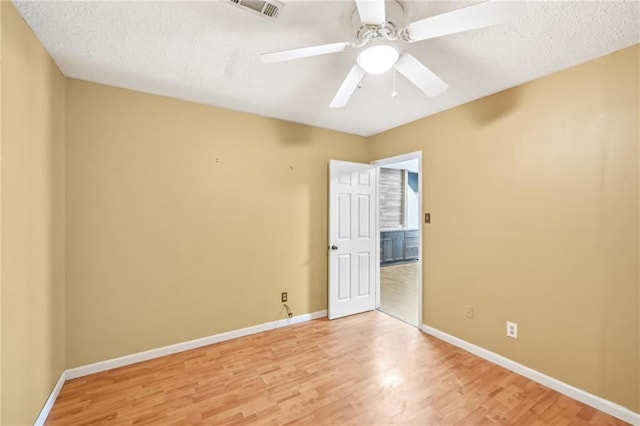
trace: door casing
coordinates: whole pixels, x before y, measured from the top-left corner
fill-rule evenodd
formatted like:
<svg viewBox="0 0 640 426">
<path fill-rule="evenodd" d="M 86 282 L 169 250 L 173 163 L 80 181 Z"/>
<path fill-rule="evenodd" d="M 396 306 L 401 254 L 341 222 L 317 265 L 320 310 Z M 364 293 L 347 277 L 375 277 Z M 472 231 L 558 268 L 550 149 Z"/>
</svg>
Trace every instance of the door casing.
<svg viewBox="0 0 640 426">
<path fill-rule="evenodd" d="M 418 225 L 420 240 L 418 255 L 418 262 L 417 309 L 418 315 L 416 327 L 421 329 L 423 322 L 423 313 L 422 309 L 423 303 L 423 280 L 422 276 L 423 254 L 423 188 L 422 183 L 423 179 L 422 160 L 422 150 L 391 157 L 379 159 L 371 162 L 376 168 L 376 202 L 376 255 L 375 259 L 376 263 L 376 281 L 375 285 L 376 291 L 376 308 L 380 308 L 380 240 L 379 205 L 379 172 L 381 167 L 409 160 L 418 160 L 419 180 L 418 178 L 419 197 L 418 201 L 419 207 L 419 218 Z"/>
</svg>

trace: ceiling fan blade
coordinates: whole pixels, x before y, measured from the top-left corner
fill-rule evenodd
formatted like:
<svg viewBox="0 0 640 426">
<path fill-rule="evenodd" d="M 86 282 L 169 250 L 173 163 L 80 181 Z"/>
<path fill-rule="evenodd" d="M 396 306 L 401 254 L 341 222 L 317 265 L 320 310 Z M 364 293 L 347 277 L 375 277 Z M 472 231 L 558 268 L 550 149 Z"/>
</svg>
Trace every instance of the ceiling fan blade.
<svg viewBox="0 0 640 426">
<path fill-rule="evenodd" d="M 330 108 L 341 108 L 345 106 L 362 79 L 365 73 L 356 63 L 352 68 L 338 90 L 330 105 Z"/>
<path fill-rule="evenodd" d="M 405 53 L 400 56 L 394 67 L 416 86 L 426 94 L 431 97 L 437 96 L 447 90 L 449 86 L 434 73 L 410 54 Z"/>
<path fill-rule="evenodd" d="M 350 42 L 338 42 L 340 43 L 335 43 L 309 47 L 274 52 L 262 54 L 261 57 L 262 61 L 266 64 L 285 61 L 302 58 L 346 51 L 356 46 Z"/>
<path fill-rule="evenodd" d="M 518 13 L 522 6 L 521 1 L 500 1 L 490 0 L 485 2 L 420 20 L 414 22 L 407 25 L 402 31 L 402 35 L 410 42 L 419 41 L 481 28 L 499 24 L 507 22 L 513 19 Z"/>
<path fill-rule="evenodd" d="M 362 23 L 372 25 L 381 25 L 385 24 L 386 19 L 385 14 L 385 0 L 356 0 L 357 9 Z"/>
</svg>

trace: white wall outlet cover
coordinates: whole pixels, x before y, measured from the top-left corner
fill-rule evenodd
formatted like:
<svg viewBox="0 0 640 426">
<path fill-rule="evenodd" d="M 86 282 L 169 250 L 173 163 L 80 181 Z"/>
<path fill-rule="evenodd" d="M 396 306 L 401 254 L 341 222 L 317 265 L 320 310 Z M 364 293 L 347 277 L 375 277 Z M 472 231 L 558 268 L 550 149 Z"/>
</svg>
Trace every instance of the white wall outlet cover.
<svg viewBox="0 0 640 426">
<path fill-rule="evenodd" d="M 518 338 L 518 324 L 513 322 L 507 321 L 507 336 L 516 339 Z"/>
</svg>

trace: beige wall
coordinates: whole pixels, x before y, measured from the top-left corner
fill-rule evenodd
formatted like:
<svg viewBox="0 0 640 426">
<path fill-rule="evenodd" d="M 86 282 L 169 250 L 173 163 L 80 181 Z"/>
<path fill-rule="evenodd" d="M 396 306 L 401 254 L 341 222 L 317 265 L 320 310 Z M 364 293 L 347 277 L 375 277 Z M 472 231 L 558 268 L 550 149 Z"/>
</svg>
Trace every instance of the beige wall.
<svg viewBox="0 0 640 426">
<path fill-rule="evenodd" d="M 329 159 L 367 160 L 365 138 L 74 80 L 67 80 L 67 332 L 68 368 L 75 366 L 284 318 L 279 293 L 289 291 L 289 303 L 295 315 L 326 309 L 327 191 L 327 164 Z"/>
<path fill-rule="evenodd" d="M 2 159 L 1 180 L 2 210 L 1 332 L 2 346 L 2 425 L 28 424 L 34 421 L 65 366 L 65 253 L 64 134 L 64 78 L 12 4 L 2 1 L 0 5 L 2 11 L 1 114 Z"/>
<path fill-rule="evenodd" d="M 636 46 L 608 56 L 370 138 L 370 160 L 418 150 L 423 150 L 424 211 L 432 213 L 432 224 L 424 226 L 424 319 L 425 323 L 636 411 L 640 411 L 638 360 L 639 356 L 638 149 L 639 67 L 640 47 Z M 518 322 L 520 338 L 515 340 L 505 337 L 505 321 Z M 475 317 L 470 320 L 464 318 L 464 305 L 473 305 Z"/>
</svg>

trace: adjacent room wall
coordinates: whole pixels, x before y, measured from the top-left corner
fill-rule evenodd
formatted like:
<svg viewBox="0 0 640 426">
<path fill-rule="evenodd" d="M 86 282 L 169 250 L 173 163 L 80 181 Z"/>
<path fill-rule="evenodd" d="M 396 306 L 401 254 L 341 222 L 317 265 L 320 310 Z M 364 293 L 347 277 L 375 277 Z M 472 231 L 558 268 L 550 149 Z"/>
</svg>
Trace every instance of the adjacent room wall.
<svg viewBox="0 0 640 426">
<path fill-rule="evenodd" d="M 380 168 L 378 178 L 379 197 L 378 200 L 378 227 L 383 230 L 406 227 L 405 220 L 405 200 L 406 184 L 404 181 L 405 171 L 401 170 L 385 168 Z"/>
<path fill-rule="evenodd" d="M 424 211 L 432 213 L 432 222 L 424 228 L 424 323 L 636 411 L 640 411 L 639 377 L 638 178 L 640 46 L 634 47 L 370 138 L 368 146 L 371 160 L 419 150 L 423 151 Z M 519 323 L 519 340 L 505 337 L 506 320 Z M 464 305 L 473 305 L 474 319 L 464 319 Z"/>
<path fill-rule="evenodd" d="M 76 80 L 67 80 L 67 337 L 68 368 L 183 341 L 285 318 L 279 294 L 287 290 L 294 315 L 324 310 L 327 306 L 327 166 L 329 159 L 367 161 L 365 138 Z"/>
<path fill-rule="evenodd" d="M 10 1 L 0 3 L 2 52 L 1 63 L 1 162 L 2 227 L 1 250 L 1 320 L 2 370 L 2 425 L 21 425 L 33 423 L 65 366 L 65 258 L 64 123 L 65 107 L 64 78 Z"/>
</svg>

